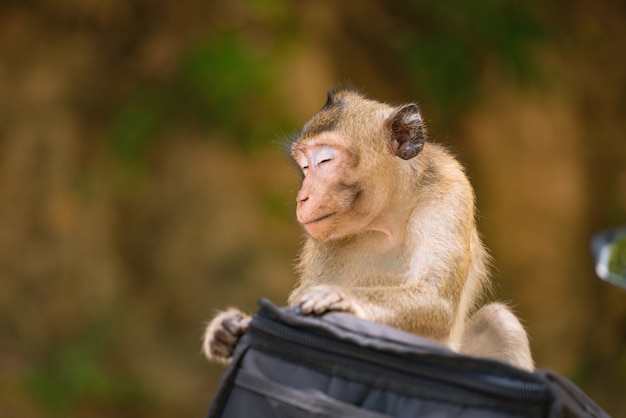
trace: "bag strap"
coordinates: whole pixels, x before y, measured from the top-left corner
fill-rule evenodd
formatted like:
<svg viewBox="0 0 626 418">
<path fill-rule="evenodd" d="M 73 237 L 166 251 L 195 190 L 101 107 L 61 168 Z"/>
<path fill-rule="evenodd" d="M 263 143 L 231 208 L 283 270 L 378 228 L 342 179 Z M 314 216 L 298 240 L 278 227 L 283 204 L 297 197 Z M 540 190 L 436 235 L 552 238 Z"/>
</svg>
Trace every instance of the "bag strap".
<svg viewBox="0 0 626 418">
<path fill-rule="evenodd" d="M 610 418 L 610 416 L 603 410 L 572 382 L 554 371 L 542 369 L 535 372 L 535 375 L 545 381 L 552 392 L 555 400 L 552 407 L 551 416 L 556 417 L 576 417 L 599 418 Z"/>
</svg>

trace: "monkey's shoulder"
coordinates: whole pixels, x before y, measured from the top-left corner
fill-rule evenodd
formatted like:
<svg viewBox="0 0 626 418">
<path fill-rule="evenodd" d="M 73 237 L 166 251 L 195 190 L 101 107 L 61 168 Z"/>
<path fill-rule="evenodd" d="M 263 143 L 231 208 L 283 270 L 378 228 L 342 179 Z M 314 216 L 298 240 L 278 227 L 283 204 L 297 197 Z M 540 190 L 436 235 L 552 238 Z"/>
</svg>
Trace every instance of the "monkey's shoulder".
<svg viewBox="0 0 626 418">
<path fill-rule="evenodd" d="M 466 172 L 465 168 L 452 152 L 444 145 L 433 143 L 428 143 L 419 157 L 411 161 L 409 166 L 408 175 L 413 179 L 412 183 L 414 191 L 422 194 L 430 194 L 434 189 L 437 195 L 452 193 L 461 193 L 473 199 L 473 189 Z"/>
</svg>

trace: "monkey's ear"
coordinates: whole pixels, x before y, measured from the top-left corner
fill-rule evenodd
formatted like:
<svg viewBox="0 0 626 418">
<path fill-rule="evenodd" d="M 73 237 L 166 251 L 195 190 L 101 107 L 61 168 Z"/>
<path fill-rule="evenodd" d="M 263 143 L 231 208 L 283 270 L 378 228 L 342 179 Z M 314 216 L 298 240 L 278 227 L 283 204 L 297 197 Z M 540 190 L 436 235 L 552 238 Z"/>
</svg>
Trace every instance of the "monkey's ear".
<svg viewBox="0 0 626 418">
<path fill-rule="evenodd" d="M 425 142 L 425 133 L 422 119 L 417 105 L 413 104 L 409 104 L 401 107 L 393 112 L 386 121 L 386 125 L 390 132 L 390 142 L 393 154 L 405 160 L 408 160 L 418 155 L 421 151 Z"/>
</svg>

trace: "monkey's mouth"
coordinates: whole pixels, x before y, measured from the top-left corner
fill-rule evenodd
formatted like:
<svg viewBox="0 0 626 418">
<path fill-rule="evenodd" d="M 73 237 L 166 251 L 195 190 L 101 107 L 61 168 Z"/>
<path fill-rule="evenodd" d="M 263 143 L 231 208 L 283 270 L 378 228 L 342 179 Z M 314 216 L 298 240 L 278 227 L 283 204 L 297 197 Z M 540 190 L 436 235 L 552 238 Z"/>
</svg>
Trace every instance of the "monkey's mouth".
<svg viewBox="0 0 626 418">
<path fill-rule="evenodd" d="M 314 224 L 320 222 L 333 216 L 337 213 L 335 212 L 336 213 L 331 213 L 312 220 L 304 222 L 301 224 L 306 226 Z"/>
</svg>

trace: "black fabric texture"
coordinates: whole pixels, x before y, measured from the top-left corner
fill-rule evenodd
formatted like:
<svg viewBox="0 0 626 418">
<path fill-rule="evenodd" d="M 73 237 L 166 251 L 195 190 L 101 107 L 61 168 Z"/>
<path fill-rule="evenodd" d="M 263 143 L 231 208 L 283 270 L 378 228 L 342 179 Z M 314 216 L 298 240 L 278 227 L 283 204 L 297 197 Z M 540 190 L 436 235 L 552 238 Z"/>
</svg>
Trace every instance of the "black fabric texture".
<svg viewBox="0 0 626 418">
<path fill-rule="evenodd" d="M 370 418 L 393 417 L 484 417 L 488 418 L 513 417 L 608 417 L 605 413 L 579 389 L 565 378 L 549 370 L 529 373 L 496 361 L 460 355 L 438 344 L 382 324 L 366 321 L 345 313 L 331 313 L 320 316 L 300 314 L 298 307 L 280 308 L 262 298 L 260 309 L 237 346 L 231 363 L 225 372 L 207 417 L 359 417 Z"/>
</svg>

